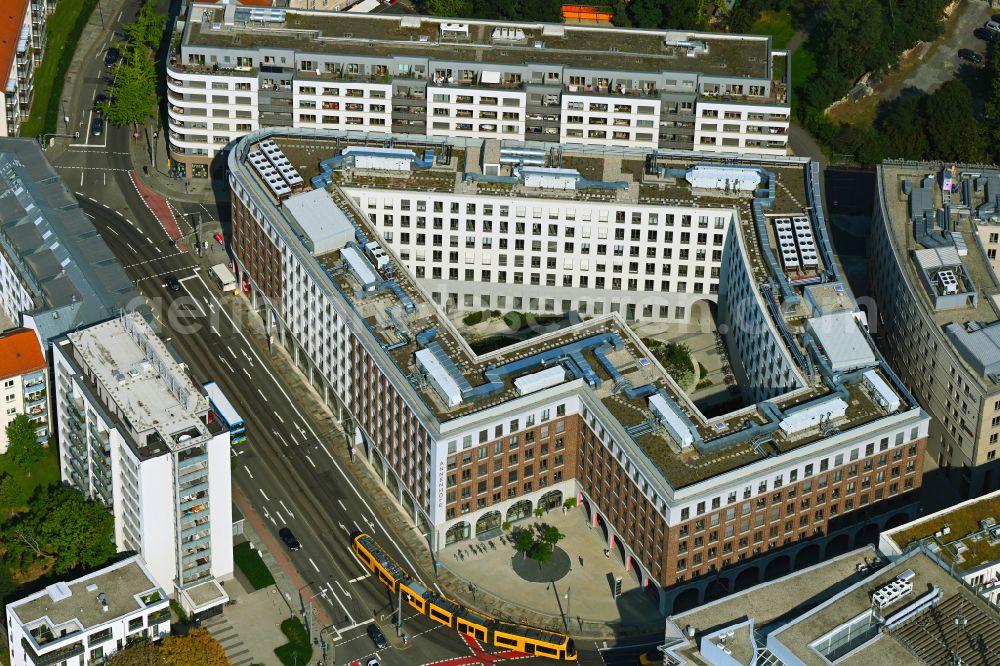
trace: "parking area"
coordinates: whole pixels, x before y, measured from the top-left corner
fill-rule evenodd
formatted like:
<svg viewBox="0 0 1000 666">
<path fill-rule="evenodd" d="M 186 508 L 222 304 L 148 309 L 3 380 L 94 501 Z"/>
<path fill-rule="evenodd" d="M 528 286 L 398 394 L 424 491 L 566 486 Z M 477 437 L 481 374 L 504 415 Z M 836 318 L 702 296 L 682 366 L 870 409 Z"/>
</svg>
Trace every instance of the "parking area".
<svg viewBox="0 0 1000 666">
<path fill-rule="evenodd" d="M 958 76 L 968 84 L 967 74 L 972 75 L 984 65 L 970 62 L 959 57 L 959 50 L 967 49 L 978 55 L 985 61 L 987 54 L 987 42 L 979 36 L 985 32 L 982 28 L 994 12 L 987 3 L 980 0 L 962 0 L 957 6 L 952 17 L 948 22 L 944 35 L 938 42 L 928 48 L 921 62 L 903 81 L 902 89 L 911 88 L 930 93 L 947 81 Z"/>
</svg>

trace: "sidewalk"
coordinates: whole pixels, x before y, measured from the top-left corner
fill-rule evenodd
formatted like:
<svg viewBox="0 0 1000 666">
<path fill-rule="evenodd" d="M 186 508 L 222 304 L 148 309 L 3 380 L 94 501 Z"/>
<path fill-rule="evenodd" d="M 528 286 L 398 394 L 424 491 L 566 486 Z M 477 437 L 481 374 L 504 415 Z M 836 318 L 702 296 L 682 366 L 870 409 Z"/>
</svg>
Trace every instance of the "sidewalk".
<svg viewBox="0 0 1000 666">
<path fill-rule="evenodd" d="M 421 570 L 410 573 L 430 586 L 438 584 L 446 596 L 471 607 L 533 625 L 564 631 L 563 621 L 554 597 L 546 598 L 544 587 L 501 575 L 499 566 L 483 566 L 484 558 L 470 567 L 458 567 L 450 549 L 442 550 L 439 576 L 434 576 L 434 565 L 426 540 L 387 491 L 361 455 L 352 464 L 347 442 L 337 423 L 280 345 L 275 344 L 270 352 L 261 321 L 245 312 L 249 306 L 244 297 L 236 300 L 243 321 L 250 324 L 244 331 L 261 356 L 270 356 L 275 362 L 274 371 L 284 385 L 300 398 L 299 408 L 311 415 L 321 440 L 332 443 L 331 451 L 356 488 L 369 502 L 385 527 Z M 587 589 L 607 600 L 611 592 L 605 592 L 609 573 L 622 576 L 625 592 L 637 584 L 631 574 L 625 574 L 622 565 L 613 559 L 604 560 L 601 548 L 589 543 L 589 539 L 600 539 L 600 534 L 588 531 L 581 517 L 583 509 L 575 508 L 564 517 L 552 512 L 538 521 L 558 522 L 569 536 L 564 544 L 574 560 L 582 554 L 586 562 L 593 562 L 593 578 L 587 579 L 591 572 L 587 567 L 568 583 L 580 588 L 574 619 L 579 615 L 585 618 L 570 629 L 576 638 L 605 639 L 643 636 L 662 631 L 663 619 L 650 603 L 648 612 L 642 611 L 641 600 L 633 607 L 630 595 L 627 607 L 619 608 L 619 603 L 591 603 Z M 462 576 L 469 576 L 475 583 L 474 591 Z M 455 548 L 467 548 L 471 541 L 455 544 Z M 503 567 L 509 569 L 509 550 Z M 560 594 L 564 594 L 562 583 L 557 583 Z M 498 545 L 496 564 L 501 564 Z M 537 519 L 523 521 L 526 527 Z"/>
<path fill-rule="evenodd" d="M 152 129 L 148 126 L 141 129 L 139 138 L 129 142 L 130 157 L 138 179 L 148 187 L 172 201 L 182 201 L 192 203 L 210 203 L 215 204 L 217 191 L 223 193 L 228 201 L 228 183 L 221 183 L 214 189 L 212 179 L 200 179 L 192 178 L 188 180 L 173 177 L 167 168 L 168 156 L 165 138 L 162 131 L 158 132 L 155 139 Z M 155 148 L 155 168 L 151 159 L 149 146 L 152 141 Z"/>
</svg>

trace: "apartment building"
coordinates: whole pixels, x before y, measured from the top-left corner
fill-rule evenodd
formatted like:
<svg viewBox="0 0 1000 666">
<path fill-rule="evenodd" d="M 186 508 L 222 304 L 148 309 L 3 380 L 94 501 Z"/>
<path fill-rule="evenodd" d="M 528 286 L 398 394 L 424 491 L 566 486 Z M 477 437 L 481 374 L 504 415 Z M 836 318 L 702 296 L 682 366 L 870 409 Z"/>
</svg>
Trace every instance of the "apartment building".
<svg viewBox="0 0 1000 666">
<path fill-rule="evenodd" d="M 0 410 L 0 454 L 6 452 L 8 445 L 6 431 L 8 424 L 20 415 L 26 415 L 35 425 L 39 442 L 48 439 L 47 364 L 36 334 L 29 329 L 15 329 L 0 334 Z"/>
<path fill-rule="evenodd" d="M 214 417 L 204 391 L 192 381 L 185 367 L 138 313 L 129 313 L 66 335 L 53 344 L 54 386 L 60 445 L 61 478 L 111 510 L 115 519 L 115 542 L 121 550 L 138 552 L 169 595 L 175 596 L 189 614 L 195 615 L 225 603 L 229 599 L 217 580 L 232 577 L 232 521 L 229 434 Z"/>
<path fill-rule="evenodd" d="M 787 152 L 789 57 L 771 47 L 770 37 L 630 29 L 579 25 L 453 20 L 421 16 L 377 15 L 313 10 L 194 2 L 189 6 L 179 49 L 172 54 L 167 69 L 169 148 L 172 159 L 188 176 L 205 177 L 214 156 L 233 140 L 262 127 L 295 127 L 451 137 L 488 138 L 537 142 L 542 149 L 577 143 L 595 148 L 624 146 L 781 155 Z"/>
<path fill-rule="evenodd" d="M 869 272 L 877 311 L 878 336 L 885 352 L 902 379 L 933 418 L 927 449 L 961 493 L 974 498 L 1000 487 L 1000 374 L 998 286 L 995 268 L 998 233 L 995 198 L 1000 194 L 1000 171 L 975 167 L 885 163 L 878 170 L 878 201 L 872 230 Z"/>
<path fill-rule="evenodd" d="M 563 145 L 561 166 L 491 166 L 491 140 L 399 137 L 392 147 L 366 145 L 364 136 L 317 130 L 289 129 L 254 132 L 236 143 L 228 162 L 233 204 L 233 252 L 253 306 L 338 418 L 351 423 L 358 447 L 436 552 L 450 544 L 487 533 L 573 498 L 654 600 L 669 609 L 681 593 L 699 603 L 714 587 L 746 585 L 773 571 L 795 567 L 803 550 L 828 541 L 873 539 L 872 532 L 912 514 L 912 491 L 920 486 L 927 417 L 873 348 L 854 300 L 839 277 L 826 235 L 816 166 L 801 158 L 779 158 L 736 167 L 712 155 L 621 148 L 599 156 Z M 480 235 L 483 220 L 509 221 L 498 242 L 547 238 L 549 223 L 560 229 L 552 242 L 565 243 L 568 228 L 614 237 L 618 229 L 680 233 L 686 215 L 695 233 L 700 217 L 724 219 L 717 316 L 729 331 L 730 360 L 745 376 L 745 405 L 730 414 L 706 416 L 692 403 L 613 308 L 579 324 L 478 356 L 442 313 L 450 289 L 466 289 L 465 281 L 421 281 L 407 268 L 421 242 L 397 246 L 378 232 L 415 224 L 422 204 L 432 226 L 438 201 L 442 228 L 458 227 L 457 236 Z M 580 173 L 601 173 L 600 160 L 611 161 L 635 180 L 618 183 L 585 179 Z M 524 298 L 550 298 L 562 309 L 562 293 L 539 275 L 537 287 L 520 286 Z M 654 307 L 672 296 L 655 290 L 645 296 Z M 576 225 L 564 223 L 569 209 L 576 209 Z M 677 270 L 681 258 L 657 259 Z"/>
<path fill-rule="evenodd" d="M 134 555 L 74 580 L 56 582 L 29 596 L 9 603 L 6 607 L 6 633 L 9 638 L 10 666 L 41 666 L 49 664 L 60 664 L 66 666 L 83 666 L 106 663 L 106 659 L 122 648 L 144 641 L 155 641 L 170 633 L 170 609 L 166 592 L 158 583 L 140 556 Z"/>
<path fill-rule="evenodd" d="M 7 0 L 4 11 L 0 17 L 0 98 L 3 102 L 3 112 L 0 116 L 0 136 L 17 136 L 22 122 L 28 117 L 34 92 L 34 70 L 40 64 L 44 51 L 46 36 L 45 28 L 48 11 L 48 0 Z"/>
<path fill-rule="evenodd" d="M 879 550 L 887 556 L 894 559 L 917 549 L 929 552 L 974 590 L 993 605 L 1000 605 L 1000 512 L 1000 490 L 981 497 L 969 500 L 892 529 L 880 535 Z"/>
<path fill-rule="evenodd" d="M 33 139 L 1 138 L 0 143 L 0 307 L 11 320 L 35 331 L 47 352 L 51 340 L 69 331 L 112 317 L 131 304 L 141 303 L 130 280 L 60 177 L 46 160 L 37 142 Z"/>
</svg>

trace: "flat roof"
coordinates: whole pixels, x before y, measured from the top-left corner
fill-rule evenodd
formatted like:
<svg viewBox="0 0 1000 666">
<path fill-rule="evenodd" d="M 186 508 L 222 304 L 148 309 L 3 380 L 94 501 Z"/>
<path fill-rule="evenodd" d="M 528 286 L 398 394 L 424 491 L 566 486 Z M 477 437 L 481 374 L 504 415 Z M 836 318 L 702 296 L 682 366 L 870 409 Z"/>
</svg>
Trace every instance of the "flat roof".
<svg viewBox="0 0 1000 666">
<path fill-rule="evenodd" d="M 40 629 L 44 625 L 50 631 L 54 640 L 60 639 L 60 629 L 66 629 L 67 634 L 103 625 L 148 607 L 159 606 L 166 607 L 168 603 L 167 595 L 147 569 L 138 554 L 72 581 L 53 583 L 46 588 L 20 600 L 11 602 L 7 607 L 24 629 L 29 632 Z M 107 600 L 108 612 L 104 611 L 98 596 L 102 592 Z M 42 640 L 36 635 L 36 642 L 52 642 Z"/>
<path fill-rule="evenodd" d="M 948 636 L 955 625 L 955 616 L 946 612 L 942 618 L 939 611 L 962 605 L 968 618 L 984 612 L 996 626 L 995 613 L 978 597 L 924 553 L 918 552 L 884 568 L 855 586 L 830 598 L 822 605 L 794 619 L 784 626 L 770 633 L 769 640 L 777 640 L 807 666 L 829 666 L 829 662 L 816 651 L 810 645 L 836 628 L 872 608 L 872 592 L 881 588 L 907 570 L 913 571 L 913 592 L 879 611 L 884 619 L 911 604 L 935 585 L 942 593 L 942 601 L 935 607 L 917 616 L 895 629 L 879 632 L 873 642 L 837 661 L 838 666 L 868 666 L 872 664 L 946 664 L 938 660 L 922 661 L 910 650 L 921 644 L 921 633 L 928 631 L 933 644 L 935 635 L 946 643 L 951 642 L 961 651 L 964 664 L 990 664 L 990 659 L 982 657 L 1000 649 L 1000 632 L 997 627 L 979 626 L 970 621 L 967 636 L 960 627 L 957 634 Z"/>
<path fill-rule="evenodd" d="M 983 497 L 967 501 L 883 533 L 883 538 L 890 538 L 902 551 L 917 541 L 927 540 L 927 546 L 943 559 L 954 564 L 960 571 L 972 571 L 984 565 L 1000 561 L 1000 539 L 992 535 L 990 528 L 984 528 L 981 521 L 994 521 L 1000 525 L 1000 490 Z"/>
<path fill-rule="evenodd" d="M 142 438 L 134 443 L 147 455 L 155 455 L 186 447 L 208 438 L 210 434 L 206 424 L 206 417 L 209 407 L 207 396 L 194 385 L 186 369 L 138 314 L 133 313 L 66 335 L 73 346 L 68 354 L 71 358 L 79 357 L 100 384 L 102 390 L 117 406 L 130 428 L 130 435 Z"/>
<path fill-rule="evenodd" d="M 859 329 L 857 321 L 852 312 L 838 312 L 808 319 L 806 323 L 816 336 L 824 353 L 828 356 L 832 370 L 838 372 L 877 364 L 877 358 L 872 348 Z"/>
<path fill-rule="evenodd" d="M 762 449 L 750 443 L 757 427 L 769 423 L 771 415 L 758 404 L 714 418 L 705 417 L 674 382 L 645 345 L 617 315 L 604 316 L 478 356 L 387 245 L 394 288 L 364 270 L 361 282 L 344 264 L 359 251 L 351 247 L 314 258 L 334 289 L 344 298 L 385 353 L 405 391 L 412 390 L 422 406 L 439 424 L 519 398 L 514 379 L 545 369 L 546 355 L 567 346 L 581 347 L 580 356 L 594 377 L 589 394 L 645 453 L 673 488 L 683 487 L 727 471 L 825 439 L 818 426 L 791 433 L 773 430 L 771 442 Z M 382 144 L 382 137 L 315 130 L 262 131 L 244 138 L 231 159 L 243 165 L 246 151 L 269 135 L 308 182 L 314 177 L 328 178 L 330 197 L 367 239 L 381 239 L 378 232 L 352 199 L 365 194 L 404 189 L 418 194 L 446 191 L 471 196 L 504 194 L 513 206 L 549 201 L 578 201 L 582 210 L 591 202 L 716 209 L 739 227 L 750 269 L 762 285 L 771 274 L 764 256 L 769 240 L 759 236 L 752 212 L 754 192 L 733 196 L 690 187 L 682 178 L 655 180 L 644 177 L 644 151 L 605 148 L 600 155 L 566 145 L 561 153 L 562 166 L 577 169 L 586 180 L 627 180 L 631 187 L 599 192 L 548 190 L 499 189 L 463 177 L 464 155 L 483 141 L 445 138 L 395 137 L 396 148 L 414 148 L 416 155 L 431 147 L 451 146 L 452 163 L 413 171 L 407 176 L 322 171 L 319 165 L 347 146 Z M 807 159 L 762 160 L 774 194 L 774 211 L 789 215 L 808 216 L 812 172 Z M 454 366 L 448 370 L 464 395 L 460 405 L 448 406 L 429 382 L 415 381 L 419 374 L 414 355 L 428 344 L 424 336 L 433 328 L 432 337 Z M 668 396 L 690 423 L 695 445 L 683 451 L 667 432 L 642 425 L 649 419 L 647 397 L 655 392 Z M 847 385 L 846 410 L 836 423 L 840 432 L 887 417 L 887 413 L 858 382 Z M 834 395 L 834 389 L 819 376 L 800 388 L 771 400 L 782 412 Z M 807 353 L 799 341 L 809 314 L 804 302 L 772 322 L 787 329 L 782 339 L 799 355 Z M 683 170 L 696 165 L 728 165 L 728 157 L 683 153 L 658 154 L 658 163 L 670 170 Z M 246 179 L 245 185 L 257 187 L 261 203 L 270 201 L 275 218 L 289 220 L 287 211 L 265 189 L 251 168 L 231 168 Z M 649 387 L 631 397 L 617 389 L 619 377 L 634 388 Z M 919 411 L 903 389 L 898 389 L 906 410 Z M 895 381 L 878 366 L 872 371 L 895 387 Z M 789 283 L 790 294 L 801 293 L 802 283 Z M 711 442 L 727 436 L 727 443 L 716 448 Z M 362 289 L 374 279 L 375 293 Z M 615 344 L 587 343 L 597 337 Z M 873 365 L 880 361 L 869 348 Z M 824 240 L 825 228 L 816 238 Z"/>
<path fill-rule="evenodd" d="M 313 190 L 293 195 L 284 202 L 285 207 L 298 225 L 300 226 L 312 245 L 313 251 L 320 254 L 343 247 L 342 237 L 353 238 L 353 225 L 345 213 L 333 202 L 324 190 Z"/>
<path fill-rule="evenodd" d="M 652 76 L 668 72 L 694 72 L 734 78 L 768 79 L 770 75 L 770 37 L 682 31 L 629 29 L 599 26 L 494 21 L 380 14 L 374 15 L 330 11 L 286 9 L 284 22 L 254 22 L 250 25 L 225 20 L 225 8 L 194 3 L 181 49 L 188 45 L 246 49 L 287 48 L 306 53 L 331 53 L 363 57 L 424 58 L 439 62 L 460 61 L 514 65 L 562 65 L 607 71 L 613 79 L 618 72 L 649 72 Z M 708 47 L 705 51 L 678 44 L 697 41 Z M 441 31 L 442 24 L 463 25 L 465 30 Z M 785 65 L 780 66 L 773 78 L 784 79 Z M 496 30 L 509 30 L 502 39 L 494 36 Z"/>
</svg>

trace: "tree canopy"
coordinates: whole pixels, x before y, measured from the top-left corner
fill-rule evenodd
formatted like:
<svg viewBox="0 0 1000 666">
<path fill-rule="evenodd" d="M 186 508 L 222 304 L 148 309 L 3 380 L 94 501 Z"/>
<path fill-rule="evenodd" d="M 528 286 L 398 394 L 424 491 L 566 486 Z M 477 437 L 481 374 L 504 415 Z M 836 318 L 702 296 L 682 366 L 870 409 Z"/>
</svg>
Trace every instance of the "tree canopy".
<svg viewBox="0 0 1000 666">
<path fill-rule="evenodd" d="M 109 101 L 104 103 L 100 108 L 110 122 L 120 125 L 136 126 L 145 123 L 152 115 L 152 110 L 157 103 L 156 84 L 157 79 L 156 62 L 152 54 L 161 37 L 166 17 L 156 13 L 151 2 L 142 7 L 134 22 L 122 27 L 127 39 L 117 46 L 123 56 L 115 66 L 115 76 L 109 91 Z"/>
<path fill-rule="evenodd" d="M 223 646 L 204 628 L 193 628 L 185 635 L 173 635 L 165 637 L 162 642 L 161 651 L 165 661 L 170 666 L 229 666 L 230 662 L 227 658 Z"/>
<path fill-rule="evenodd" d="M 38 488 L 31 500 L 29 511 L 18 514 L 0 527 L 0 539 L 6 546 L 5 560 L 13 568 L 23 568 L 38 560 L 49 560 L 54 573 L 60 574 L 77 567 L 94 568 L 105 564 L 115 556 L 116 550 L 113 540 L 114 523 L 112 514 L 101 505 L 86 499 L 84 495 L 72 487 L 61 485 Z"/>
<path fill-rule="evenodd" d="M 116 652 L 108 662 L 108 666 L 170 666 L 163 655 L 160 646 L 154 643 L 143 642 Z"/>
<path fill-rule="evenodd" d="M 44 456 L 43 446 L 37 441 L 36 426 L 26 415 L 21 414 L 6 425 L 6 433 L 8 446 L 6 454 L 21 470 L 28 470 Z"/>
</svg>

